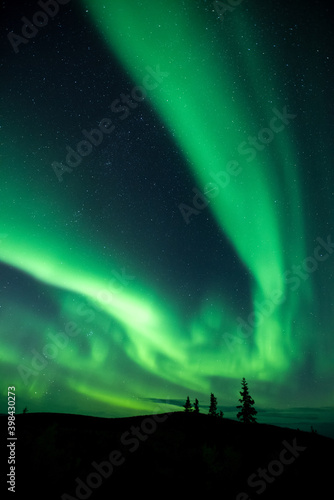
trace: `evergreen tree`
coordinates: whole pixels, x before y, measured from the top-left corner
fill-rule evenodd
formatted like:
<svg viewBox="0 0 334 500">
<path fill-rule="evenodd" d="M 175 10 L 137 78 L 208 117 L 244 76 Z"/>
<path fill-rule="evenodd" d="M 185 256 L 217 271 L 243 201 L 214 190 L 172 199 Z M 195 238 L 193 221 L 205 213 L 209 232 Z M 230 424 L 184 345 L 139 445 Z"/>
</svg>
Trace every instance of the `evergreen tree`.
<svg viewBox="0 0 334 500">
<path fill-rule="evenodd" d="M 211 393 L 210 398 L 210 405 L 208 414 L 214 416 L 218 416 L 217 409 L 217 398 L 213 395 L 215 394 Z"/>
<path fill-rule="evenodd" d="M 29 411 L 27 407 L 26 406 L 23 410 L 23 414 L 25 414 Z"/>
<path fill-rule="evenodd" d="M 189 396 L 188 396 L 186 400 L 186 403 L 183 405 L 185 409 L 184 411 L 186 412 L 190 412 L 192 411 L 192 407 Z"/>
<path fill-rule="evenodd" d="M 197 398 L 196 397 L 194 404 L 194 413 L 198 414 L 199 412 L 199 402 Z"/>
<path fill-rule="evenodd" d="M 219 415 L 220 418 L 223 418 L 224 413 L 222 412 L 224 411 L 220 410 Z"/>
<path fill-rule="evenodd" d="M 237 406 L 238 411 L 237 417 L 241 422 L 246 423 L 252 423 L 256 422 L 255 416 L 257 412 L 253 406 L 255 402 L 249 394 L 248 385 L 244 377 L 242 380 L 242 391 L 240 391 L 241 399 L 240 397 L 239 401 L 242 405 Z"/>
</svg>

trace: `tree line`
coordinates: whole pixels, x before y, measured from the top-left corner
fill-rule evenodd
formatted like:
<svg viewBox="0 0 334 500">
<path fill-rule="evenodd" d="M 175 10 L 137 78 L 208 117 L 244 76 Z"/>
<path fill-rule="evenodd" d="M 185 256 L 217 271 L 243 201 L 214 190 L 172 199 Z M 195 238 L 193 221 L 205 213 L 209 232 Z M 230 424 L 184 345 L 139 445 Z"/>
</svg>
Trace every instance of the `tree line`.
<svg viewBox="0 0 334 500">
<path fill-rule="evenodd" d="M 244 423 L 255 423 L 257 411 L 254 407 L 255 402 L 249 393 L 248 385 L 245 378 L 243 378 L 241 383 L 242 387 L 239 400 L 240 404 L 236 407 L 239 411 L 238 410 L 237 416 L 238 420 Z M 217 399 L 212 392 L 210 398 L 210 404 L 208 413 L 210 416 L 223 418 L 224 413 L 220 410 L 218 413 L 217 406 Z M 199 414 L 199 402 L 197 397 L 194 402 L 194 406 L 190 401 L 189 395 L 183 407 L 185 412 Z"/>
</svg>

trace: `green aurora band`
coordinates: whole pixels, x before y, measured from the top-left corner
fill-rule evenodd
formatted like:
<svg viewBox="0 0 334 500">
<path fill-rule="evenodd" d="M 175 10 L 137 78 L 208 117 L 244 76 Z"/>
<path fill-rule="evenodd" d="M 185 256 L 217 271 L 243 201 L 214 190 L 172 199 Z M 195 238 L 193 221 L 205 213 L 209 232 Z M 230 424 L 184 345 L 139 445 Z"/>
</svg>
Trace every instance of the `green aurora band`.
<svg viewBox="0 0 334 500">
<path fill-rule="evenodd" d="M 255 347 L 250 355 L 245 349 L 245 358 L 234 362 L 224 360 L 218 367 L 210 358 L 206 373 L 228 376 L 236 376 L 236 365 L 247 366 L 253 375 L 265 380 L 275 378 L 288 369 L 291 363 L 291 346 L 292 342 L 291 319 L 298 309 L 299 294 L 289 294 L 283 274 L 295 263 L 305 259 L 305 247 L 302 240 L 303 226 L 299 209 L 301 202 L 296 164 L 297 156 L 291 144 L 290 133 L 277 133 L 274 146 L 260 153 L 254 162 L 249 162 L 236 153 L 243 138 L 242 129 L 256 109 L 264 124 L 268 124 L 273 116 L 273 106 L 267 103 L 281 101 L 275 95 L 263 97 L 263 81 L 257 77 L 267 72 L 259 54 L 247 55 L 253 30 L 240 19 L 237 12 L 228 19 L 233 26 L 233 46 L 227 41 L 225 50 L 219 54 L 224 58 L 219 65 L 224 71 L 217 69 L 217 53 L 198 43 L 205 34 L 201 11 L 194 2 L 187 2 L 188 18 L 181 9 L 178 1 L 169 2 L 167 10 L 162 3 L 145 0 L 139 10 L 132 2 L 115 1 L 109 6 L 91 1 L 89 8 L 104 37 L 138 84 L 142 79 L 146 66 L 159 67 L 168 75 L 151 97 L 162 118 L 174 134 L 179 146 L 185 154 L 203 192 L 211 180 L 210 173 L 221 173 L 230 160 L 237 159 L 242 170 L 240 177 L 230 182 L 210 205 L 214 215 L 254 278 L 253 296 L 255 305 L 268 300 L 274 290 L 281 290 L 286 298 L 283 308 L 279 308 L 257 327 L 254 339 Z M 291 212 L 287 221 L 280 221 L 274 201 L 286 197 L 291 201 Z M 237 63 L 230 61 L 239 53 L 237 60 L 243 66 L 248 83 L 238 90 L 240 96 L 231 99 L 231 93 L 236 90 L 236 81 L 239 69 Z M 295 228 L 295 238 L 290 242 L 285 235 L 285 228 L 288 222 Z M 273 183 L 273 172 L 277 172 L 277 163 L 281 170 L 280 177 Z M 223 324 L 229 325 L 233 319 L 221 318 Z M 254 95 L 249 95 L 249 88 L 254 89 Z M 289 263 L 289 255 L 293 255 L 293 261 Z"/>
<path fill-rule="evenodd" d="M 36 181 L 28 192 L 24 171 L 19 180 L 12 175 L 15 162 L 22 163 L 23 153 L 8 151 L 13 163 L 8 165 L 8 179 L 2 200 L 2 232 L 8 235 L 0 244 L 0 258 L 2 262 L 15 267 L 48 286 L 48 292 L 59 312 L 59 318 L 53 322 L 22 307 L 19 319 L 14 320 L 10 313 L 2 315 L 2 328 L 15 328 L 15 323 L 28 325 L 26 330 L 17 327 L 15 345 L 1 338 L 2 362 L 11 376 L 17 380 L 18 366 L 31 366 L 32 352 L 26 350 L 27 343 L 38 352 L 72 321 L 80 333 L 66 344 L 38 375 L 30 374 L 26 385 L 22 379 L 17 391 L 38 402 L 45 393 L 52 392 L 54 384 L 68 389 L 74 407 L 91 413 L 91 399 L 96 402 L 96 410 L 103 412 L 108 405 L 119 408 L 120 414 L 156 411 L 149 398 L 184 397 L 189 390 L 205 397 L 212 388 L 212 379 L 221 377 L 234 382 L 244 376 L 259 383 L 258 405 L 267 403 L 266 384 L 271 384 L 279 389 L 285 383 L 293 390 L 292 375 L 302 361 L 299 356 L 300 350 L 309 349 L 309 338 L 301 333 L 310 327 L 300 316 L 302 310 L 310 306 L 313 292 L 311 278 L 295 291 L 284 277 L 293 265 L 301 264 L 307 255 L 297 154 L 292 142 L 293 124 L 286 125 L 252 161 L 238 149 L 244 140 L 269 124 L 274 115 L 273 109 L 294 111 L 275 91 L 274 75 L 269 89 L 264 92 L 265 65 L 255 42 L 255 33 L 236 8 L 220 28 L 216 12 L 211 12 L 214 29 L 226 30 L 226 45 L 223 49 L 212 41 L 196 2 L 186 2 L 187 16 L 177 1 L 143 0 L 140 10 L 132 1 L 114 0 L 108 3 L 94 0 L 86 0 L 92 21 L 133 79 L 134 84 L 140 85 L 149 65 L 169 74 L 148 97 L 185 155 L 198 187 L 204 193 L 213 173 L 224 171 L 231 160 L 237 161 L 241 172 L 210 200 L 209 209 L 252 277 L 252 300 L 255 313 L 261 304 L 271 304 L 272 310 L 259 321 L 250 337 L 241 342 L 237 338 L 238 317 L 242 317 L 242 311 L 236 311 L 227 297 L 224 304 L 216 299 L 214 290 L 206 290 L 210 298 L 192 318 L 186 331 L 172 304 L 145 283 L 136 264 L 127 271 L 133 278 L 122 286 L 116 286 L 110 269 L 119 272 L 123 264 L 120 258 L 101 257 L 102 241 L 89 245 L 89 227 L 83 224 L 81 230 L 82 238 L 65 236 L 66 215 L 75 205 L 69 197 L 56 214 L 50 227 L 42 218 L 50 206 L 57 206 L 57 192 L 36 174 Z M 276 290 L 285 298 L 273 306 L 272 298 Z M 289 215 L 279 212 L 280 203 L 290 205 Z M 325 364 L 317 369 L 325 374 L 330 366 Z M 214 333 L 220 332 L 220 343 L 214 343 Z M 196 216 L 191 216 L 191 223 L 196 225 Z M 51 195 L 46 200 L 44 194 L 48 189 Z M 293 236 L 285 229 L 294 227 Z M 34 210 L 26 210 L 32 203 L 34 199 Z M 10 312 L 10 302 L 4 305 Z"/>
</svg>

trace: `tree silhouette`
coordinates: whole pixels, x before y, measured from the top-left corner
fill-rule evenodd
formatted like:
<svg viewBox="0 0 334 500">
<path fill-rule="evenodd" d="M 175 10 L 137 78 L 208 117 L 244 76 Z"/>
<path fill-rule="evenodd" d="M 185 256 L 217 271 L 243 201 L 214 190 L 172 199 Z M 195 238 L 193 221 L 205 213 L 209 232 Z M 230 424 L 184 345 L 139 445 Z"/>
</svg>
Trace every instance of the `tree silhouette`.
<svg viewBox="0 0 334 500">
<path fill-rule="evenodd" d="M 240 391 L 241 398 L 238 401 L 242 404 L 236 407 L 241 411 L 238 412 L 237 417 L 241 422 L 246 423 L 252 423 L 256 422 L 255 416 L 257 412 L 253 406 L 255 402 L 254 401 L 249 394 L 248 385 L 244 377 L 242 380 L 242 391 Z"/>
<path fill-rule="evenodd" d="M 199 413 L 199 402 L 197 398 L 196 397 L 194 404 L 194 408 L 193 412 L 195 413 Z"/>
<path fill-rule="evenodd" d="M 220 410 L 219 415 L 220 418 L 223 418 L 224 414 L 222 410 Z"/>
<path fill-rule="evenodd" d="M 190 412 L 192 411 L 192 407 L 189 396 L 188 396 L 186 400 L 186 403 L 183 405 L 185 409 L 184 411 L 186 412 Z"/>
<path fill-rule="evenodd" d="M 27 407 L 26 406 L 23 410 L 23 414 L 25 414 L 29 411 Z"/>
<path fill-rule="evenodd" d="M 215 394 L 211 393 L 210 398 L 210 405 L 208 414 L 214 416 L 218 416 L 217 409 L 217 398 L 213 395 Z"/>
</svg>

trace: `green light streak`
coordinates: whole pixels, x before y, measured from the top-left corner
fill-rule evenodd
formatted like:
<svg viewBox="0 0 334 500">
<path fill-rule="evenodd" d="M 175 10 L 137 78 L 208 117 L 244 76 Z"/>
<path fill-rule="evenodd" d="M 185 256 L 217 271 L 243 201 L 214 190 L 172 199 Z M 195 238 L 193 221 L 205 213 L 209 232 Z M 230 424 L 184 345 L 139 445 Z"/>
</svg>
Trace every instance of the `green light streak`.
<svg viewBox="0 0 334 500">
<path fill-rule="evenodd" d="M 290 264 L 288 254 L 298 261 L 304 257 L 303 227 L 299 208 L 301 197 L 299 192 L 296 155 L 290 140 L 291 131 L 276 133 L 273 144 L 257 154 L 252 163 L 236 151 L 248 135 L 256 135 L 261 128 L 267 127 L 273 116 L 273 107 L 263 90 L 263 79 L 257 76 L 267 73 L 263 61 L 250 42 L 252 29 L 235 11 L 226 38 L 226 50 L 220 50 L 218 63 L 214 45 L 209 51 L 208 45 L 197 43 L 205 34 L 200 12 L 195 3 L 187 2 L 184 11 L 178 2 L 169 3 L 144 1 L 140 10 L 136 9 L 133 2 L 124 3 L 118 0 L 108 7 L 90 0 L 89 10 L 102 35 L 136 82 L 141 80 L 145 66 L 158 66 L 169 75 L 150 97 L 159 113 L 174 135 L 203 191 L 207 183 L 212 180 L 209 173 L 222 171 L 230 159 L 237 159 L 243 172 L 228 185 L 210 205 L 215 216 L 254 278 L 253 293 L 254 304 L 266 301 L 274 289 L 287 292 L 283 274 Z M 257 350 L 257 363 L 271 365 L 273 374 L 277 370 L 287 370 L 290 356 L 289 318 L 278 308 L 256 329 L 255 342 Z M 287 199 L 291 207 L 291 216 L 296 237 L 287 239 L 285 225 L 288 221 L 279 215 L 274 200 L 284 203 Z M 238 77 L 238 62 L 244 65 L 252 90 L 246 84 L 242 90 L 235 88 Z M 294 310 L 299 299 L 297 295 L 287 297 L 284 310 Z M 231 64 L 231 54 L 241 53 L 235 65 Z M 272 99 L 279 104 L 281 98 L 273 94 Z M 276 171 L 279 181 L 275 186 L 273 179 Z M 244 133 L 244 123 L 252 123 Z M 229 39 L 233 34 L 232 47 Z M 253 52 L 248 52 L 249 43 Z"/>
<path fill-rule="evenodd" d="M 305 253 L 304 232 L 297 156 L 287 127 L 275 136 L 272 142 L 250 162 L 237 150 L 242 142 L 268 125 L 273 116 L 273 108 L 286 105 L 279 94 L 264 92 L 262 76 L 267 72 L 259 52 L 248 52 L 253 29 L 236 10 L 231 16 L 224 50 L 218 45 L 208 46 L 210 35 L 195 2 L 185 2 L 186 10 L 181 10 L 180 3 L 143 0 L 141 8 L 132 1 L 114 0 L 109 4 L 88 0 L 89 11 L 101 34 L 137 84 L 147 75 L 146 66 L 170 73 L 148 96 L 167 125 L 185 156 L 201 190 L 213 179 L 209 174 L 222 172 L 231 159 L 237 160 L 242 170 L 209 204 L 213 214 L 253 278 L 251 291 L 254 309 L 268 300 L 274 290 L 281 290 L 286 297 L 283 306 L 276 305 L 256 328 L 253 335 L 231 352 L 222 337 L 224 331 L 235 335 L 238 315 L 232 308 L 228 296 L 222 305 L 213 295 L 210 307 L 204 302 L 185 328 L 171 304 L 166 304 L 163 296 L 138 279 L 109 296 L 105 302 L 98 299 L 112 277 L 110 270 L 120 269 L 121 263 L 117 257 L 101 258 L 100 245 L 89 243 L 89 229 L 81 225 L 71 239 L 63 229 L 75 204 L 66 192 L 57 217 L 43 219 L 51 202 L 54 206 L 60 201 L 51 188 L 45 198 L 43 179 L 36 173 L 34 188 L 28 189 L 24 174 L 14 181 L 8 166 L 4 176 L 9 179 L 2 198 L 1 232 L 9 234 L 0 245 L 0 260 L 27 273 L 47 286 L 49 296 L 54 298 L 65 323 L 51 322 L 49 318 L 36 318 L 20 305 L 20 321 L 30 325 L 35 336 L 28 346 L 25 331 L 15 329 L 15 344 L 25 346 L 22 351 L 7 345 L 6 337 L 0 339 L 3 361 L 17 378 L 17 365 L 22 362 L 29 366 L 32 348 L 42 351 L 50 333 L 57 336 L 67 322 L 75 321 L 80 331 L 45 369 L 30 379 L 28 387 L 21 383 L 19 390 L 37 401 L 50 387 L 50 380 L 57 379 L 71 394 L 92 398 L 103 405 L 147 411 L 152 405 L 134 400 L 144 394 L 154 397 L 168 397 L 168 389 L 161 388 L 162 381 L 178 395 L 183 396 L 186 388 L 207 395 L 214 377 L 239 380 L 246 374 L 249 379 L 278 384 L 287 378 L 304 341 L 296 339 L 292 323 L 312 297 L 311 280 L 303 284 L 303 289 L 293 292 L 288 289 L 283 277 L 285 271 L 303 260 Z M 87 317 L 79 317 L 77 305 L 82 300 L 95 318 L 88 324 Z M 8 315 L 1 315 L 1 328 L 13 334 L 13 319 Z M 120 369 L 112 357 L 114 352 L 121 353 L 124 366 Z M 247 77 L 247 84 L 239 85 L 239 65 Z M 10 152 L 19 167 L 23 159 L 22 153 Z M 288 215 L 281 214 L 279 207 L 289 204 Z M 294 227 L 294 235 L 289 234 L 286 227 Z M 212 16 L 212 29 L 218 29 Z M 120 330 L 125 337 L 117 341 Z M 125 386 L 119 389 L 120 378 Z M 132 396 L 123 396 L 123 389 Z M 111 320 L 114 327 L 106 329 Z M 134 263 L 133 275 L 138 273 Z"/>
</svg>

